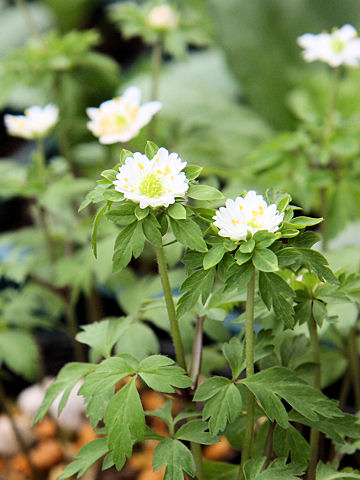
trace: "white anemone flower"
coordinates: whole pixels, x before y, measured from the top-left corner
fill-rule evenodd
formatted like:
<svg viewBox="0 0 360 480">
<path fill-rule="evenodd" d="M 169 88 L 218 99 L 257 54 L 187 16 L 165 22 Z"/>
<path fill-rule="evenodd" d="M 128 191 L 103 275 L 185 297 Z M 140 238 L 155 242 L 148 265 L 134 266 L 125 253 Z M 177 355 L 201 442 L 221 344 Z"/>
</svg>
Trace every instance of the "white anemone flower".
<svg viewBox="0 0 360 480">
<path fill-rule="evenodd" d="M 167 4 L 163 4 L 155 7 L 151 9 L 147 17 L 148 24 L 154 29 L 163 30 L 171 30 L 175 29 L 178 25 L 178 21 L 179 21 L 177 13 Z"/>
<path fill-rule="evenodd" d="M 29 139 L 41 138 L 55 125 L 58 119 L 59 111 L 57 105 L 49 104 L 44 107 L 37 106 L 33 106 L 25 110 L 24 115 L 12 115 L 8 114 L 4 116 L 4 120 L 8 133 L 11 135 Z"/>
<path fill-rule="evenodd" d="M 219 228 L 219 236 L 228 237 L 234 240 L 245 240 L 249 231 L 253 235 L 258 231 L 263 230 L 271 232 L 276 232 L 279 228 L 279 226 L 283 219 L 283 214 L 280 215 L 275 204 L 268 205 L 262 195 L 258 195 L 255 191 L 249 191 L 245 197 L 238 197 L 234 200 L 230 199 L 226 201 L 225 207 L 220 207 L 213 219 L 215 220 L 214 225 Z"/>
<path fill-rule="evenodd" d="M 148 102 L 140 106 L 141 94 L 141 90 L 137 87 L 133 86 L 128 88 L 122 96 L 104 102 L 97 108 L 87 108 L 87 113 L 91 120 L 87 124 L 88 127 L 95 136 L 99 138 L 100 143 L 107 144 L 111 144 L 121 142 L 126 142 L 137 136 L 141 128 L 150 122 L 153 116 L 161 109 L 162 105 L 160 101 L 154 101 Z"/>
<path fill-rule="evenodd" d="M 318 60 L 322 61 L 328 64 L 332 67 L 337 67 L 341 65 L 356 67 L 359 65 L 360 55 L 360 40 L 357 36 L 357 30 L 351 25 L 347 24 L 339 29 L 335 29 L 330 33 L 324 32 L 316 35 L 308 33 L 303 35 L 298 38 L 298 44 L 304 49 L 303 54 L 306 61 L 310 62 Z"/>
<path fill-rule="evenodd" d="M 149 206 L 154 208 L 162 206 L 167 207 L 175 202 L 175 198 L 184 196 L 189 187 L 185 173 L 181 171 L 188 164 L 180 159 L 177 153 L 170 153 L 164 148 L 160 148 L 154 157 L 150 159 L 145 155 L 138 152 L 134 153 L 132 157 L 127 158 L 124 165 L 120 167 L 117 179 L 113 182 L 116 190 L 124 194 L 125 198 L 140 204 L 139 206 L 143 209 Z"/>
</svg>

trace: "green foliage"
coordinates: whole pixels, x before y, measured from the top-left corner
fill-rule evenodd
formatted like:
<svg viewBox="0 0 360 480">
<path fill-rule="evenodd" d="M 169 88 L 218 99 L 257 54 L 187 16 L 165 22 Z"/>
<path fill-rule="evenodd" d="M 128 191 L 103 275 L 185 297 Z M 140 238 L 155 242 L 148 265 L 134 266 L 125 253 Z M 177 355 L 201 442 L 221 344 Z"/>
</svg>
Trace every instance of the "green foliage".
<svg viewBox="0 0 360 480">
<path fill-rule="evenodd" d="M 17 329 L 8 329 L 4 330 L 0 330 L 0 363 L 5 365 L 17 374 L 23 375 L 27 379 L 32 380 L 36 377 L 39 367 L 39 355 L 38 348 L 33 336 L 29 333 L 23 330 Z"/>
<path fill-rule="evenodd" d="M 266 460 L 264 456 L 256 459 L 249 460 L 244 466 L 245 476 L 246 480 L 297 480 L 303 473 L 303 469 L 301 466 L 294 464 L 286 464 L 286 460 L 281 458 L 274 460 L 263 472 L 262 470 Z"/>
<path fill-rule="evenodd" d="M 185 473 L 193 477 L 195 473 L 195 464 L 191 453 L 186 446 L 179 441 L 174 439 L 167 438 L 158 443 L 154 451 L 153 458 L 153 466 L 155 471 L 159 470 L 162 466 L 166 466 L 164 480 L 183 480 Z"/>
<path fill-rule="evenodd" d="M 143 359 L 139 366 L 138 372 L 140 376 L 149 387 L 155 390 L 166 393 L 171 393 L 175 391 L 173 387 L 184 388 L 191 386 L 192 382 L 181 368 L 174 364 L 174 361 L 164 356 L 156 355 Z"/>
</svg>

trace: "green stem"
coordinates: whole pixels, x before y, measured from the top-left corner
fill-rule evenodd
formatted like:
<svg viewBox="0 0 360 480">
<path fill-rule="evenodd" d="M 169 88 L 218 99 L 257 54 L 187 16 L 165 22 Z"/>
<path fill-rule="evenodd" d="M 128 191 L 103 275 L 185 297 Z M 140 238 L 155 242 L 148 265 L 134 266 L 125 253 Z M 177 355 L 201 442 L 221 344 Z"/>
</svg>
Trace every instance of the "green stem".
<svg viewBox="0 0 360 480">
<path fill-rule="evenodd" d="M 76 361 L 79 362 L 85 362 L 86 360 L 85 353 L 83 348 L 81 344 L 75 338 L 78 332 L 78 326 L 76 318 L 74 306 L 70 300 L 66 300 L 65 303 L 66 313 L 66 317 L 68 325 L 70 335 L 72 343 Z"/>
<path fill-rule="evenodd" d="M 155 247 L 156 254 L 161 281 L 165 298 L 166 305 L 170 324 L 171 333 L 176 355 L 177 363 L 186 371 L 186 364 L 184 352 L 178 321 L 177 322 L 175 307 L 170 284 L 165 256 L 163 247 Z"/>
<path fill-rule="evenodd" d="M 44 185 L 46 184 L 46 158 L 45 153 L 44 142 L 43 138 L 39 138 L 36 140 L 37 146 L 37 164 L 40 182 Z"/>
<path fill-rule="evenodd" d="M 328 141 L 332 133 L 333 127 L 334 112 L 335 110 L 338 92 L 339 87 L 340 73 L 340 68 L 334 68 L 332 72 L 329 98 L 325 120 L 323 130 L 323 141 L 322 139 L 323 146 L 327 146 Z"/>
<path fill-rule="evenodd" d="M 41 41 L 41 33 L 33 18 L 31 14 L 31 12 L 27 4 L 26 0 L 15 0 L 18 7 L 21 13 L 29 31 L 31 35 L 35 38 L 39 40 L 40 39 Z"/>
<path fill-rule="evenodd" d="M 270 422 L 269 424 L 269 428 L 266 440 L 264 451 L 264 456 L 266 457 L 266 461 L 264 465 L 264 469 L 266 469 L 269 464 L 270 464 L 273 452 L 273 436 L 275 428 L 275 422 Z"/>
<path fill-rule="evenodd" d="M 203 331 L 204 317 L 198 317 L 197 320 L 193 345 L 191 360 L 190 369 L 190 377 L 194 383 L 193 389 L 195 390 L 197 388 L 198 378 L 200 373 L 202 360 L 203 336 Z"/>
<path fill-rule="evenodd" d="M 313 314 L 311 317 L 308 322 L 308 326 L 312 351 L 312 354 L 314 363 L 318 364 L 318 367 L 314 375 L 313 384 L 314 388 L 321 390 L 321 367 L 320 350 L 317 327 Z M 320 432 L 316 428 L 311 428 L 310 437 L 310 444 L 311 456 L 310 463 L 308 469 L 307 480 L 316 480 L 316 470 L 318 457 Z"/>
<path fill-rule="evenodd" d="M 197 480 L 203 480 L 205 479 L 203 471 L 202 451 L 201 446 L 201 445 L 197 443 L 191 442 L 190 445 L 191 450 L 194 460 L 196 467 L 196 476 Z"/>
<path fill-rule="evenodd" d="M 360 376 L 359 359 L 359 355 L 357 343 L 357 336 L 358 332 L 357 330 L 357 326 L 355 325 L 350 332 L 348 343 L 349 364 L 351 371 L 353 383 L 353 387 L 355 398 L 355 402 L 357 411 L 360 411 Z"/>
<path fill-rule="evenodd" d="M 254 309 L 255 287 L 255 271 L 247 287 L 246 313 L 245 328 L 245 347 L 246 369 L 246 377 L 248 378 L 254 374 Z M 239 480 L 244 480 L 244 473 L 243 466 L 250 457 L 253 442 L 255 411 L 255 399 L 253 394 L 248 389 L 247 394 L 247 421 L 241 458 L 241 463 L 238 476 Z"/>
<path fill-rule="evenodd" d="M 151 78 L 150 99 L 151 101 L 158 100 L 159 94 L 159 81 L 162 62 L 163 50 L 163 43 L 161 38 L 153 45 L 152 61 Z M 153 140 L 156 130 L 156 118 L 153 118 L 149 126 L 149 138 Z"/>
</svg>

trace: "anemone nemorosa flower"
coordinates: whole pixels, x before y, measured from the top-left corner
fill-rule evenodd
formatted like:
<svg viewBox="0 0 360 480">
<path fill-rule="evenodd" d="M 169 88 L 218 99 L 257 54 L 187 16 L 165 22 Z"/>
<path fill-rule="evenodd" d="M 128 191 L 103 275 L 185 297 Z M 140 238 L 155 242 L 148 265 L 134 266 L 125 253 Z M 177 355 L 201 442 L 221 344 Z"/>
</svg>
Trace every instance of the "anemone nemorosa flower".
<svg viewBox="0 0 360 480">
<path fill-rule="evenodd" d="M 140 204 L 140 208 L 165 206 L 166 207 L 175 202 L 175 198 L 184 196 L 189 187 L 185 173 L 181 171 L 186 166 L 186 162 L 182 162 L 177 153 L 170 153 L 164 148 L 160 148 L 151 160 L 145 155 L 138 152 L 134 153 L 132 157 L 127 158 L 124 165 L 120 167 L 119 172 L 114 183 L 116 190 L 124 194 L 125 198 Z"/>
<path fill-rule="evenodd" d="M 301 36 L 297 40 L 299 45 L 304 49 L 303 54 L 306 61 L 310 62 L 318 60 L 322 61 L 328 64 L 332 67 L 336 67 L 343 65 L 354 67 L 359 66 L 360 54 L 360 40 L 357 36 L 357 30 L 352 26 L 347 24 L 339 29 L 335 29 L 330 33 L 324 32 L 316 35 L 308 33 Z"/>
<path fill-rule="evenodd" d="M 148 24 L 153 28 L 160 30 L 171 30 L 175 29 L 178 25 L 178 21 L 179 21 L 177 13 L 167 4 L 162 4 L 164 5 L 159 5 L 151 9 L 147 17 Z"/>
<path fill-rule="evenodd" d="M 87 124 L 88 127 L 95 136 L 99 138 L 100 143 L 107 144 L 111 144 L 121 142 L 126 142 L 137 136 L 141 128 L 150 122 L 153 116 L 161 109 L 162 105 L 160 101 L 154 101 L 148 102 L 140 106 L 141 90 L 137 87 L 129 87 L 122 96 L 104 102 L 97 108 L 87 108 L 87 113 L 91 120 Z"/>
<path fill-rule="evenodd" d="M 268 205 L 261 195 L 259 195 L 254 191 L 249 191 L 245 197 L 238 197 L 234 200 L 230 199 L 226 201 L 225 207 L 220 207 L 213 218 L 215 226 L 219 228 L 219 236 L 228 237 L 234 240 L 245 240 L 249 231 L 252 235 L 258 231 L 263 230 L 271 232 L 277 231 L 284 215 L 279 213 L 275 204 Z"/>
<path fill-rule="evenodd" d="M 59 111 L 58 107 L 52 104 L 49 104 L 44 107 L 37 106 L 33 106 L 25 110 L 24 115 L 12 115 L 8 114 L 4 116 L 4 120 L 7 130 L 10 135 L 16 136 L 28 139 L 41 138 L 57 123 Z"/>
</svg>

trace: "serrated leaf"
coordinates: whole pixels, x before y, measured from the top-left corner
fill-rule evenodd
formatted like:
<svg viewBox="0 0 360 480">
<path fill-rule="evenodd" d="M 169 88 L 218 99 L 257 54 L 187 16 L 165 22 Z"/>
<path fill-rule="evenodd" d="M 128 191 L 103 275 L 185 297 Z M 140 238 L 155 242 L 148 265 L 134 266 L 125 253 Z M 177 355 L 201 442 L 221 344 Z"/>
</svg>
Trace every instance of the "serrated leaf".
<svg viewBox="0 0 360 480">
<path fill-rule="evenodd" d="M 173 360 L 167 357 L 160 355 L 154 355 L 142 360 L 137 371 L 139 375 L 149 387 L 157 391 L 167 393 L 171 393 L 175 392 L 174 387 L 181 388 L 187 388 L 193 384 L 192 380 L 188 377 L 186 373 L 181 367 L 177 366 Z"/>
<path fill-rule="evenodd" d="M 107 210 L 108 206 L 106 203 L 102 208 L 99 209 L 94 219 L 92 233 L 91 237 L 91 241 L 93 252 L 96 259 L 97 257 L 97 246 L 96 239 L 98 227 L 101 220 L 105 214 L 106 210 Z"/>
<path fill-rule="evenodd" d="M 143 222 L 143 230 L 146 237 L 148 241 L 154 245 L 159 246 L 163 245 L 162 244 L 162 238 L 161 227 L 154 215 L 150 214 L 151 215 L 147 216 Z"/>
<path fill-rule="evenodd" d="M 36 423 L 44 418 L 53 403 L 62 393 L 62 397 L 58 409 L 58 414 L 60 414 L 65 406 L 69 396 L 76 383 L 83 377 L 87 375 L 95 369 L 96 365 L 81 363 L 69 363 L 62 368 L 55 381 L 47 390 L 41 405 L 34 419 L 34 423 Z"/>
<path fill-rule="evenodd" d="M 176 439 L 180 440 L 193 442 L 205 445 L 210 445 L 215 443 L 219 441 L 219 437 L 212 435 L 206 431 L 208 428 L 208 424 L 201 420 L 193 420 L 186 423 L 179 428 L 176 433 L 175 436 Z"/>
<path fill-rule="evenodd" d="M 286 459 L 282 458 L 274 460 L 264 471 L 263 469 L 266 459 L 265 457 L 260 457 L 252 459 L 245 463 L 244 467 L 245 479 L 248 480 L 299 480 L 300 476 L 304 473 L 304 468 L 301 466 L 293 464 L 286 464 Z"/>
<path fill-rule="evenodd" d="M 245 365 L 244 358 L 244 343 L 241 342 L 239 338 L 233 337 L 229 342 L 223 345 L 223 352 L 226 359 L 231 368 L 232 372 L 232 376 L 233 380 L 237 379 L 240 374 L 243 370 Z"/>
<path fill-rule="evenodd" d="M 106 214 L 107 218 L 114 222 L 116 224 L 122 226 L 126 226 L 132 223 L 136 222 L 135 212 L 136 206 L 133 202 L 127 202 L 119 205 L 113 208 Z"/>
<path fill-rule="evenodd" d="M 222 259 L 226 251 L 223 246 L 215 246 L 208 250 L 205 254 L 203 258 L 203 267 L 206 271 L 207 270 L 213 267 L 219 263 Z"/>
<path fill-rule="evenodd" d="M 204 381 L 195 392 L 194 401 L 205 401 L 204 409 L 202 413 L 204 421 L 209 420 L 209 429 L 211 434 L 214 435 L 224 431 L 228 423 L 231 423 L 242 412 L 242 402 L 240 393 L 237 387 L 230 380 L 223 377 L 213 377 Z"/>
<path fill-rule="evenodd" d="M 293 328 L 295 321 L 294 317 L 293 298 L 295 293 L 282 277 L 276 273 L 268 272 L 260 272 L 259 277 L 259 289 L 260 295 L 266 306 L 270 310 L 273 306 L 274 312 L 278 319 L 282 321 L 286 327 Z"/>
<path fill-rule="evenodd" d="M 333 480 L 337 479 L 341 480 L 346 479 L 360 480 L 360 474 L 356 473 L 352 473 L 341 471 L 343 472 L 339 472 L 330 465 L 324 464 L 321 462 L 319 462 L 316 472 L 316 480 Z"/>
<path fill-rule="evenodd" d="M 202 301 L 205 302 L 210 294 L 215 278 L 215 268 L 207 270 L 198 270 L 191 274 L 184 282 L 181 287 L 181 290 L 186 292 L 179 298 L 177 305 L 177 313 L 179 317 L 191 310 L 199 299 L 201 297 Z"/>
<path fill-rule="evenodd" d="M 133 256 L 138 259 L 144 247 L 144 235 L 141 222 L 134 222 L 123 229 L 119 234 L 115 242 L 113 258 L 113 273 L 121 270 L 127 266 Z"/>
<path fill-rule="evenodd" d="M 192 477 L 195 475 L 196 467 L 192 455 L 186 446 L 176 439 L 167 438 L 161 441 L 156 447 L 153 454 L 153 467 L 155 472 L 164 466 L 166 467 L 164 476 L 164 480 L 184 480 L 184 473 L 186 473 Z"/>
<path fill-rule="evenodd" d="M 288 428 L 284 429 L 277 425 L 275 427 L 273 437 L 273 445 L 274 451 L 278 457 L 282 457 L 286 458 L 290 455 L 292 461 L 299 465 L 307 465 L 310 458 L 310 447 L 308 443 L 296 428 L 289 424 Z"/>
<path fill-rule="evenodd" d="M 106 437 L 102 437 L 94 440 L 86 444 L 75 456 L 75 460 L 66 466 L 62 474 L 58 478 L 58 480 L 64 480 L 74 476 L 75 474 L 79 478 L 96 462 L 108 452 L 107 439 Z"/>
<path fill-rule="evenodd" d="M 213 187 L 206 185 L 191 185 L 185 194 L 189 197 L 198 200 L 221 200 L 225 197 L 224 196 L 220 191 Z"/>
<path fill-rule="evenodd" d="M 131 457 L 133 444 L 137 441 L 141 440 L 145 429 L 145 418 L 140 398 L 136 388 L 135 378 L 133 378 L 113 396 L 108 405 L 104 419 L 108 435 L 108 446 L 112 451 L 112 455 L 115 466 L 119 471 L 123 466 L 127 458 Z"/>
<path fill-rule="evenodd" d="M 274 367 L 261 371 L 239 382 L 248 387 L 258 400 L 271 422 L 275 420 L 281 427 L 286 429 L 288 426 L 288 415 L 284 406 L 281 401 L 282 398 L 297 411 L 310 420 L 317 420 L 321 417 L 342 417 L 342 413 L 331 400 L 326 397 L 326 396 L 303 381 L 290 370 L 283 367 Z"/>
<path fill-rule="evenodd" d="M 207 248 L 206 244 L 203 238 L 203 235 L 199 226 L 194 221 L 189 218 L 181 220 L 176 220 L 170 217 L 170 224 L 175 237 L 179 242 L 191 249 L 201 252 L 206 252 Z"/>
<path fill-rule="evenodd" d="M 238 477 L 239 466 L 233 464 L 222 462 L 213 462 L 207 461 L 203 463 L 203 469 L 205 477 L 205 480 L 236 480 Z"/>
</svg>

